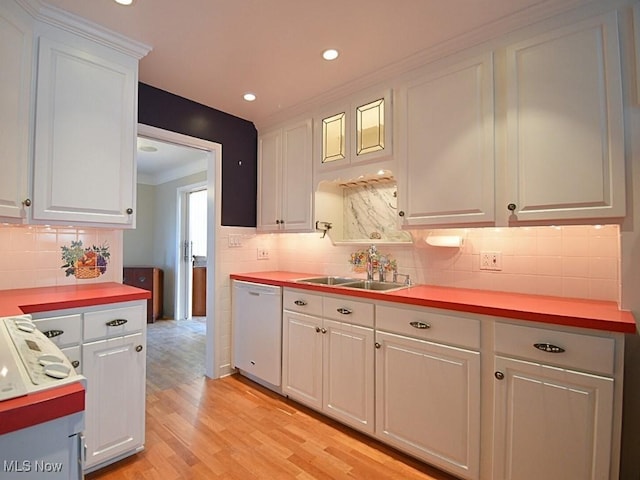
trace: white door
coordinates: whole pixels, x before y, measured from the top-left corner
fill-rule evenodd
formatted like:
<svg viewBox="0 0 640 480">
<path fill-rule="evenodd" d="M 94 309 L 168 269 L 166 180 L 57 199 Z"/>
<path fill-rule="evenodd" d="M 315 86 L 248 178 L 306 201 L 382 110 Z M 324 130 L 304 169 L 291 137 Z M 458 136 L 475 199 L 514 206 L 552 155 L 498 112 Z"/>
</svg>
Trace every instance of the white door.
<svg viewBox="0 0 640 480">
<path fill-rule="evenodd" d="M 179 201 L 178 210 L 180 240 L 177 254 L 178 260 L 178 265 L 175 285 L 176 291 L 176 316 L 178 320 L 192 318 L 193 282 L 193 267 L 196 260 L 206 263 L 207 251 L 207 188 L 202 184 L 194 184 L 179 189 L 178 197 Z"/>
<path fill-rule="evenodd" d="M 495 379 L 494 458 L 494 480 L 538 480 L 542 478 L 554 478 L 566 480 L 592 480 L 609 478 L 612 425 L 613 379 L 507 358 L 495 357 L 495 374 L 503 379 Z"/>
<path fill-rule="evenodd" d="M 326 413 L 355 428 L 372 434 L 374 430 L 374 337 L 373 329 L 324 319 L 323 336 L 323 408 Z"/>
<path fill-rule="evenodd" d="M 283 393 L 297 400 L 318 410 L 322 409 L 322 361 L 323 335 L 321 334 L 322 322 L 321 318 L 285 311 L 283 313 L 283 364 L 282 379 Z"/>
<path fill-rule="evenodd" d="M 480 449 L 480 353 L 378 331 L 375 340 L 380 346 L 376 351 L 376 432 L 383 440 L 424 460 L 465 479 L 477 479 L 479 475 Z"/>
<path fill-rule="evenodd" d="M 144 441 L 145 359 L 144 339 L 142 333 L 89 343 L 83 345 L 82 358 L 83 373 L 87 379 L 85 432 L 86 448 L 86 469 L 109 459 L 142 446 Z"/>
</svg>

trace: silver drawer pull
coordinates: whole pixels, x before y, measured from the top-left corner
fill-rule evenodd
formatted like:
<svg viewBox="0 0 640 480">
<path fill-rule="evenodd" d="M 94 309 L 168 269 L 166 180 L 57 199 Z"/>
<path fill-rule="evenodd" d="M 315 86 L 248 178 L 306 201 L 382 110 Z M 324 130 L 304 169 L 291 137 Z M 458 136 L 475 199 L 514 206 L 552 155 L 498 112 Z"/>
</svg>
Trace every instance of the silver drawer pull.
<svg viewBox="0 0 640 480">
<path fill-rule="evenodd" d="M 44 331 L 43 334 L 48 338 L 54 338 L 58 336 L 60 336 L 64 334 L 64 331 L 60 330 L 47 330 L 49 331 Z"/>
<path fill-rule="evenodd" d="M 340 307 L 342 308 L 337 308 L 337 312 L 344 315 L 347 315 L 352 313 L 352 310 L 348 308 L 344 307 Z"/>
<path fill-rule="evenodd" d="M 129 321 L 125 319 L 116 319 L 106 322 L 106 325 L 110 327 L 119 326 L 126 324 Z"/>
<path fill-rule="evenodd" d="M 306 306 L 307 304 L 307 302 L 303 300 L 298 300 L 294 301 L 294 304 L 298 306 Z"/>
<path fill-rule="evenodd" d="M 533 345 L 536 349 L 549 353 L 561 353 L 565 352 L 565 349 L 561 347 L 552 344 L 546 343 L 536 343 Z"/>
<path fill-rule="evenodd" d="M 427 329 L 431 328 L 431 325 L 427 323 L 417 321 L 413 321 L 409 323 L 412 327 L 419 329 Z"/>
<path fill-rule="evenodd" d="M 248 293 L 253 296 L 260 296 L 260 293 L 251 291 Z"/>
</svg>

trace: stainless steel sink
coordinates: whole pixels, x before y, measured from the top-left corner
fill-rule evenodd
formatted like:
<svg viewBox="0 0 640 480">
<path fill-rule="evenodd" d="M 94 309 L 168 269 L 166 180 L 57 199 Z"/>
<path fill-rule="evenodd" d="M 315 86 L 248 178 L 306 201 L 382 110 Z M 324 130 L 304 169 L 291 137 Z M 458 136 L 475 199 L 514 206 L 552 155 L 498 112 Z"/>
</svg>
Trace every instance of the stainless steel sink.
<svg viewBox="0 0 640 480">
<path fill-rule="evenodd" d="M 295 280 L 301 283 L 306 283 L 326 285 L 333 286 L 340 285 L 348 283 L 356 282 L 359 280 L 354 278 L 331 276 L 326 276 L 322 277 L 317 277 Z"/>
<path fill-rule="evenodd" d="M 386 282 L 364 280 L 355 278 L 331 276 L 326 276 L 322 277 L 314 277 L 295 280 L 300 283 L 323 285 L 374 291 L 391 291 L 406 288 L 410 286 L 404 283 Z"/>
<path fill-rule="evenodd" d="M 388 291 L 397 290 L 408 287 L 408 285 L 401 283 L 387 282 L 373 281 L 361 280 L 359 281 L 342 284 L 343 287 L 375 291 Z"/>
</svg>

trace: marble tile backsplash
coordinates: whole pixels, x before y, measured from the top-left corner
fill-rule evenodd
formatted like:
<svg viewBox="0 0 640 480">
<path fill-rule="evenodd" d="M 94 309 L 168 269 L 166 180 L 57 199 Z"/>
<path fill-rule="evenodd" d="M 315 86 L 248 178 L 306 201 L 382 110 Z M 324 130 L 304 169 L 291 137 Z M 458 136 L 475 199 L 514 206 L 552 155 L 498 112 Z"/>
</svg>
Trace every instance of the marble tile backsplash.
<svg viewBox="0 0 640 480">
<path fill-rule="evenodd" d="M 42 226 L 24 226 L 2 225 L 0 229 L 0 289 L 8 289 L 107 282 L 122 282 L 122 231 L 97 228 L 56 227 Z M 82 248 L 97 246 L 107 248 L 109 253 L 105 270 L 92 278 L 78 278 L 72 274 L 66 275 L 65 262 L 62 257 L 62 247 L 70 248 L 73 242 L 82 242 Z"/>
</svg>

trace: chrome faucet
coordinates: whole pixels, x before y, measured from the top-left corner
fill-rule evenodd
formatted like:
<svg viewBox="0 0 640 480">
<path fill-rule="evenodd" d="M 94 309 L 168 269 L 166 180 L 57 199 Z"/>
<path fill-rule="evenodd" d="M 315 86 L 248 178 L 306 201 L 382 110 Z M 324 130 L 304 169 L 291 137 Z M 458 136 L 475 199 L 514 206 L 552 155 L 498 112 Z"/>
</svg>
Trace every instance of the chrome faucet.
<svg viewBox="0 0 640 480">
<path fill-rule="evenodd" d="M 377 247 L 375 245 L 371 245 L 368 250 L 367 255 L 366 272 L 367 270 L 367 281 L 373 281 L 374 273 L 374 262 L 378 255 L 377 251 Z"/>
</svg>

